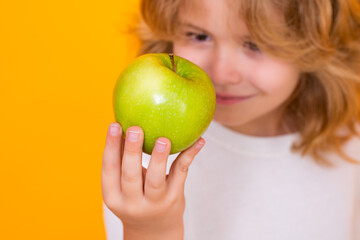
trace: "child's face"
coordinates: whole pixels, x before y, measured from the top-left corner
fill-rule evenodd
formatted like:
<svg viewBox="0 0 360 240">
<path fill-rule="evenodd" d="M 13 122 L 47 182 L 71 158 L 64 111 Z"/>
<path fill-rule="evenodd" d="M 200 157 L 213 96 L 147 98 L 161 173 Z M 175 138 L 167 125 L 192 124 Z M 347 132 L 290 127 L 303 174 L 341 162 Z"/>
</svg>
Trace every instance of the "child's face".
<svg viewBox="0 0 360 240">
<path fill-rule="evenodd" d="M 212 0 L 194 0 L 190 3 L 196 5 L 180 13 L 180 18 L 184 24 L 179 28 L 180 36 L 173 42 L 174 53 L 192 61 L 204 69 L 212 79 L 217 96 L 217 104 L 214 119 L 224 125 L 234 130 L 245 134 L 265 136 L 281 134 L 284 130 L 279 126 L 282 112 L 284 108 L 283 104 L 291 95 L 299 80 L 299 69 L 292 63 L 277 59 L 261 51 L 249 38 L 246 26 L 241 20 L 231 21 L 226 1 Z"/>
</svg>

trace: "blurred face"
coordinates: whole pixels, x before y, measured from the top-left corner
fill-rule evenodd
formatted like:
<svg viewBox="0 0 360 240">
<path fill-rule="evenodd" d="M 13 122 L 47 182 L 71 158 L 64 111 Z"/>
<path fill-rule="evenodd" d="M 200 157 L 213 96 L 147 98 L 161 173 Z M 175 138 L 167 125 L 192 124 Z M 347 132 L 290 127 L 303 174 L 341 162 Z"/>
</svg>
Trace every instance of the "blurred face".
<svg viewBox="0 0 360 240">
<path fill-rule="evenodd" d="M 229 9 L 227 1 L 211 0 L 193 0 L 190 6 L 185 7 L 180 14 L 181 26 L 178 30 L 180 35 L 173 43 L 174 53 L 195 63 L 204 69 L 212 80 L 216 91 L 217 101 L 214 120 L 233 130 L 244 134 L 262 136 L 280 135 L 286 132 L 281 125 L 281 115 L 284 110 L 284 103 L 292 94 L 299 80 L 299 70 L 293 63 L 275 58 L 261 51 L 250 37 L 244 22 L 238 19 L 236 21 L 229 19 Z"/>
</svg>

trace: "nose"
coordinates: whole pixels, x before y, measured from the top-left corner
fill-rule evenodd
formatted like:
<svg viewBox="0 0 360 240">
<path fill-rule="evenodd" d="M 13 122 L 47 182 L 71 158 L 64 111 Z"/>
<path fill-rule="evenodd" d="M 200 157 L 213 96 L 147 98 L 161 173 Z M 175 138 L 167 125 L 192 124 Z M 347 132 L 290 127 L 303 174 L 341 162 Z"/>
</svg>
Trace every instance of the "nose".
<svg viewBox="0 0 360 240">
<path fill-rule="evenodd" d="M 229 47 L 223 47 L 219 47 L 214 49 L 212 54 L 208 60 L 209 62 L 208 67 L 209 65 L 208 72 L 214 84 L 225 85 L 229 84 L 231 85 L 240 83 L 242 80 L 241 67 L 240 63 L 241 59 L 237 55 L 235 50 Z"/>
</svg>

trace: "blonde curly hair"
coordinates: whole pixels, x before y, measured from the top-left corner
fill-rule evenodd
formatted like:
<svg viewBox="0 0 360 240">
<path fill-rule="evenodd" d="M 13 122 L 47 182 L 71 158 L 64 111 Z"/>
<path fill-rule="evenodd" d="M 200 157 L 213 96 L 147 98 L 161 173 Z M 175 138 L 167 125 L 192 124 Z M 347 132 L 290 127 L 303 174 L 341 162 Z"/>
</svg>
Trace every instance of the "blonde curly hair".
<svg viewBox="0 0 360 240">
<path fill-rule="evenodd" d="M 302 155 L 311 154 L 319 164 L 332 165 L 321 155 L 325 151 L 334 150 L 345 160 L 354 163 L 359 163 L 347 155 L 342 149 L 342 145 L 349 139 L 355 135 L 359 135 L 356 127 L 360 119 L 360 2 L 356 0 L 254 0 L 249 1 L 231 0 L 230 4 L 236 15 L 244 20 L 252 38 L 263 51 L 278 57 L 295 61 L 300 68 L 302 72 L 298 86 L 286 104 L 286 110 L 283 117 L 284 121 L 291 124 L 302 137 L 300 142 L 293 144 L 293 150 L 300 151 Z M 177 34 L 176 30 L 179 23 L 179 12 L 189 0 L 141 0 L 141 17 L 136 29 L 136 33 L 141 41 L 140 55 L 146 53 L 172 52 L 172 40 Z M 273 17 L 275 11 L 282 21 L 274 22 Z M 347 132 L 339 135 L 339 131 L 346 128 Z"/>
</svg>

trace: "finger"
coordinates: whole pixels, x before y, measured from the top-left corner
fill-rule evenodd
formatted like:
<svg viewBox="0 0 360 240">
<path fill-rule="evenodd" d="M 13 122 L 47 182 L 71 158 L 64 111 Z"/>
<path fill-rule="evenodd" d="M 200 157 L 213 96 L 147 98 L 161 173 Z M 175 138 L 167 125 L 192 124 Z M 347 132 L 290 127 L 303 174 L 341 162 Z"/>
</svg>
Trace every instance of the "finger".
<svg viewBox="0 0 360 240">
<path fill-rule="evenodd" d="M 143 132 L 141 128 L 137 126 L 132 126 L 127 129 L 126 133 L 126 137 L 123 155 L 122 159 L 121 186 L 122 194 L 127 197 L 132 198 L 141 197 L 143 194 L 142 166 L 142 148 L 144 136 Z"/>
<path fill-rule="evenodd" d="M 165 195 L 166 189 L 166 166 L 171 147 L 171 143 L 169 139 L 162 137 L 156 140 L 154 149 L 153 149 L 149 165 L 146 174 L 144 190 L 144 194 L 146 198 L 150 200 L 155 201 L 161 198 Z"/>
<path fill-rule="evenodd" d="M 103 154 L 102 165 L 101 179 L 103 200 L 106 204 L 110 204 L 111 200 L 116 202 L 119 199 L 121 190 L 120 181 L 120 164 L 121 146 L 122 130 L 121 126 L 117 123 L 113 123 L 109 125 L 106 140 L 105 149 Z"/>
<path fill-rule="evenodd" d="M 173 163 L 171 167 L 168 179 L 168 190 L 170 194 L 174 194 L 176 195 L 180 192 L 184 192 L 184 186 L 187 175 L 188 169 L 194 158 L 205 144 L 205 140 L 201 137 L 198 141 L 189 148 L 179 154 L 175 161 Z"/>
</svg>

